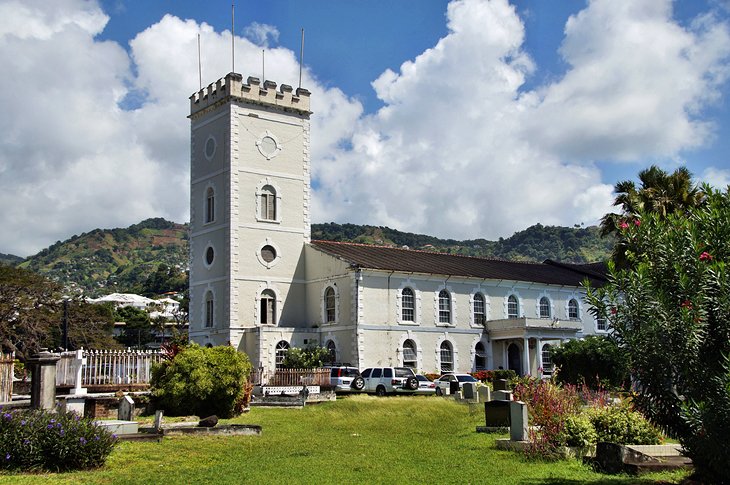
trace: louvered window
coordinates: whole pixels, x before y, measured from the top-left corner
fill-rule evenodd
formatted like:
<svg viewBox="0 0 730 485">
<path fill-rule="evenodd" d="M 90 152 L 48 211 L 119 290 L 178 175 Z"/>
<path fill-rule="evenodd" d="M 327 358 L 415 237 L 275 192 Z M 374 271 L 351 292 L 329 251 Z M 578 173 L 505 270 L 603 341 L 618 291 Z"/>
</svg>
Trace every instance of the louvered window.
<svg viewBox="0 0 730 485">
<path fill-rule="evenodd" d="M 415 317 L 414 293 L 411 288 L 404 288 L 401 293 L 402 320 L 409 322 L 415 322 Z"/>
<path fill-rule="evenodd" d="M 260 212 L 260 219 L 267 220 L 276 221 L 276 193 L 273 187 L 268 184 L 261 189 Z"/>
</svg>

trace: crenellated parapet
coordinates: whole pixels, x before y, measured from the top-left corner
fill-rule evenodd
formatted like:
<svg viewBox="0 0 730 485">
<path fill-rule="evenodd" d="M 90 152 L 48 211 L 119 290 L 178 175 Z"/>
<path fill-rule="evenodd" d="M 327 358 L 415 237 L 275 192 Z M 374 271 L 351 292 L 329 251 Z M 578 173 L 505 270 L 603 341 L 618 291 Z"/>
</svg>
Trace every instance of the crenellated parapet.
<svg viewBox="0 0 730 485">
<path fill-rule="evenodd" d="M 229 99 L 271 106 L 286 110 L 290 110 L 306 115 L 310 115 L 310 92 L 303 88 L 293 89 L 290 85 L 282 84 L 277 91 L 275 82 L 267 80 L 262 85 L 260 79 L 250 76 L 244 84 L 242 75 L 237 73 L 229 73 L 223 78 L 218 80 L 190 96 L 190 112 L 191 116 L 207 108 Z"/>
</svg>

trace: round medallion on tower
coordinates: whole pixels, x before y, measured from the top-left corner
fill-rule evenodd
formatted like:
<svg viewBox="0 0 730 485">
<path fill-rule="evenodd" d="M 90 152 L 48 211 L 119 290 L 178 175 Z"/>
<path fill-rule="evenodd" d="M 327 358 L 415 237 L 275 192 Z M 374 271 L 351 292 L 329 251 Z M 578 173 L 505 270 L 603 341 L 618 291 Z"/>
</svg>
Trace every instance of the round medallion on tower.
<svg viewBox="0 0 730 485">
<path fill-rule="evenodd" d="M 260 248 L 256 254 L 258 261 L 267 268 L 270 268 L 277 264 L 281 258 L 280 251 L 278 247 L 270 238 L 266 238 L 266 240 L 261 244 Z"/>
<path fill-rule="evenodd" d="M 276 156 L 281 151 L 283 147 L 276 137 L 268 130 L 266 130 L 265 134 L 260 137 L 256 142 L 257 147 L 260 153 L 268 160 L 270 160 Z"/>
</svg>

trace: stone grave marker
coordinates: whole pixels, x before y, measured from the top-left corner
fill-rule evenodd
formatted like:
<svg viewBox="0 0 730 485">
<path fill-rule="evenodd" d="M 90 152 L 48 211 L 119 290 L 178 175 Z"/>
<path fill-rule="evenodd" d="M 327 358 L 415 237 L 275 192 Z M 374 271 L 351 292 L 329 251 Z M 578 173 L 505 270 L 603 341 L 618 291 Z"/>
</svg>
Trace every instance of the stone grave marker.
<svg viewBox="0 0 730 485">
<path fill-rule="evenodd" d="M 509 387 L 508 382 L 506 379 L 498 379 L 494 380 L 493 385 L 494 391 L 509 391 Z"/>
<path fill-rule="evenodd" d="M 130 396 L 124 396 L 121 400 L 119 404 L 118 411 L 117 415 L 119 420 L 126 421 L 133 421 L 134 417 L 134 413 L 135 407 L 134 402 Z"/>
<path fill-rule="evenodd" d="M 467 382 L 463 384 L 462 393 L 463 391 L 463 399 L 469 400 L 473 400 L 477 398 L 476 389 L 476 383 L 471 382 Z"/>
<path fill-rule="evenodd" d="M 163 411 L 158 409 L 155 413 L 154 424 L 154 428 L 158 433 L 162 427 L 163 415 Z"/>
<path fill-rule="evenodd" d="M 526 441 L 528 438 L 528 415 L 527 406 L 524 402 L 518 401 L 509 401 L 510 423 L 510 441 Z"/>
<path fill-rule="evenodd" d="M 512 399 L 512 391 L 497 390 L 493 392 L 492 393 L 492 399 L 495 400 L 511 401 Z"/>
<path fill-rule="evenodd" d="M 491 391 L 489 387 L 487 386 L 481 386 L 477 388 L 478 401 L 481 402 L 485 402 L 485 403 L 491 400 Z"/>
<path fill-rule="evenodd" d="M 511 414 L 510 411 L 510 402 L 508 401 L 493 400 L 484 403 L 485 411 L 485 427 L 490 428 L 509 427 Z"/>
</svg>

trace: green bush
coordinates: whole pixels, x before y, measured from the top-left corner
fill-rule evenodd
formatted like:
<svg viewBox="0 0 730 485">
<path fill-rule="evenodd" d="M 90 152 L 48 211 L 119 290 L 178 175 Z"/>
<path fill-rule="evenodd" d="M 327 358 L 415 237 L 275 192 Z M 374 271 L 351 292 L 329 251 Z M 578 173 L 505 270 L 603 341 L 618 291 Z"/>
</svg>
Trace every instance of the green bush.
<svg viewBox="0 0 730 485">
<path fill-rule="evenodd" d="M 551 360 L 557 369 L 556 378 L 559 383 L 578 385 L 584 383 L 591 389 L 606 387 L 613 389 L 622 388 L 629 382 L 627 360 L 616 343 L 607 336 L 589 336 L 582 340 L 571 340 L 558 347 L 551 348 Z"/>
<path fill-rule="evenodd" d="M 214 414 L 223 418 L 228 418 L 239 414 L 244 403 L 247 380 L 251 370 L 251 365 L 247 356 L 228 346 L 221 346 L 206 348 L 193 344 L 183 349 L 171 361 L 164 361 L 154 366 L 151 384 L 155 405 L 171 415 L 191 415 L 206 416 Z"/>
<path fill-rule="evenodd" d="M 498 369 L 492 371 L 493 375 L 493 380 L 497 380 L 504 379 L 511 381 L 517 378 L 517 374 L 514 370 L 508 369 Z"/>
<path fill-rule="evenodd" d="M 282 367 L 287 368 L 308 369 L 321 367 L 326 363 L 331 361 L 331 355 L 326 348 L 315 346 L 311 346 L 306 348 L 299 348 L 295 347 L 288 349 L 282 362 Z"/>
<path fill-rule="evenodd" d="M 566 446 L 577 447 L 583 447 L 595 444 L 597 441 L 597 434 L 594 427 L 589 418 L 585 413 L 567 416 L 564 420 L 563 429 L 559 437 L 559 441 Z"/>
<path fill-rule="evenodd" d="M 11 470 L 43 470 L 55 472 L 95 468 L 102 466 L 117 442 L 116 437 L 89 419 L 81 417 L 75 413 L 52 413 L 41 410 L 0 410 L 0 469 Z"/>
<path fill-rule="evenodd" d="M 588 416 L 596 432 L 596 438 L 598 442 L 610 442 L 620 444 L 641 444 L 648 445 L 661 443 L 662 437 L 660 431 L 656 428 L 638 412 L 630 409 L 627 405 L 616 405 L 600 408 L 591 408 L 588 412 Z"/>
</svg>

